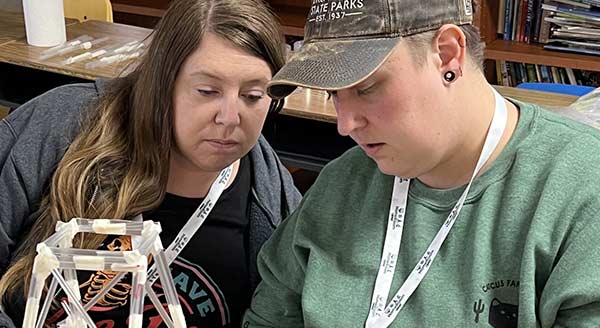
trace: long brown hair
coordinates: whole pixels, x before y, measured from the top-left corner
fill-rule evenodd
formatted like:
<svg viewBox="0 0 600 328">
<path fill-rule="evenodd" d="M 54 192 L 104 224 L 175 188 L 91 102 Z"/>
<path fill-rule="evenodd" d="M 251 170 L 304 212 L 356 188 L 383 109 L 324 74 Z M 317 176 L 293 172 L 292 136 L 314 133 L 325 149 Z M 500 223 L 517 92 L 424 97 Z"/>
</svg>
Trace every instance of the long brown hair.
<svg viewBox="0 0 600 328">
<path fill-rule="evenodd" d="M 277 20 L 262 0 L 175 0 L 171 5 L 153 32 L 150 46 L 133 71 L 128 76 L 111 80 L 98 102 L 97 108 L 85 123 L 60 162 L 52 178 L 48 192 L 42 200 L 38 218 L 18 249 L 16 259 L 0 281 L 0 292 L 4 304 L 27 296 L 36 245 L 52 234 L 58 221 L 67 221 L 74 217 L 116 219 L 127 219 L 156 208 L 164 198 L 168 175 L 170 151 L 173 145 L 172 97 L 175 81 L 183 62 L 198 46 L 205 33 L 213 33 L 267 62 L 274 75 L 285 63 L 282 32 Z M 73 245 L 80 248 L 97 248 L 104 236 L 79 234 Z M 271 110 L 279 108 L 281 103 L 272 102 Z"/>
</svg>

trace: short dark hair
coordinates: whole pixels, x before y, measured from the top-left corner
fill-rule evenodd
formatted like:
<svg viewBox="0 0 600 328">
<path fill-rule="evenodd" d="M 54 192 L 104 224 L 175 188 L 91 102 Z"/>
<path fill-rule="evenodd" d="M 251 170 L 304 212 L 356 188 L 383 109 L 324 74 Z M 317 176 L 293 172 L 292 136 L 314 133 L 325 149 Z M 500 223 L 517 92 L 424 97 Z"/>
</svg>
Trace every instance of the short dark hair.
<svg viewBox="0 0 600 328">
<path fill-rule="evenodd" d="M 473 64 L 481 70 L 483 70 L 485 43 L 481 41 L 479 29 L 475 26 L 470 24 L 459 26 L 465 35 L 466 41 L 467 53 Z M 432 41 L 438 34 L 438 30 L 434 30 L 413 35 L 404 38 L 404 42 L 407 44 L 414 61 L 419 64 L 424 64 L 425 53 L 428 46 L 430 46 Z"/>
<path fill-rule="evenodd" d="M 483 68 L 485 44 L 481 39 L 479 28 L 470 24 L 459 26 L 463 33 L 465 34 L 467 51 L 468 56 L 473 64 L 483 72 Z M 409 36 L 404 39 L 415 62 L 422 65 L 424 64 L 425 53 L 428 46 L 430 46 L 433 40 L 438 35 L 438 30 L 434 30 Z M 479 5 L 477 0 L 472 0 L 473 10 L 473 15 L 477 14 Z"/>
</svg>

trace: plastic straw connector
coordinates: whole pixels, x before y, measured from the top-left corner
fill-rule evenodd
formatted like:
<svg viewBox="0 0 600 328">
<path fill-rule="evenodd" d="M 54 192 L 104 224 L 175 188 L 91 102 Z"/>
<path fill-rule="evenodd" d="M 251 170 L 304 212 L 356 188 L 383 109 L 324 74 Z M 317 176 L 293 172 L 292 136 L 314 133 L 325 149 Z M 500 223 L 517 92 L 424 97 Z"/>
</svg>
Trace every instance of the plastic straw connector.
<svg viewBox="0 0 600 328">
<path fill-rule="evenodd" d="M 123 251 L 124 258 L 126 263 L 113 263 L 110 268 L 114 271 L 124 271 L 139 272 L 146 271 L 147 267 L 147 260 L 148 262 L 147 256 L 141 254 L 137 251 Z"/>
<path fill-rule="evenodd" d="M 60 263 L 56 256 L 52 252 L 48 246 L 43 243 L 41 243 L 36 246 L 37 253 L 32 270 L 33 274 L 41 278 L 43 277 L 44 279 L 49 276 L 52 270 L 59 268 Z"/>
<path fill-rule="evenodd" d="M 101 234 L 118 235 L 122 235 L 126 234 L 127 229 L 125 223 L 113 223 L 107 219 L 95 219 L 92 224 L 92 230 L 97 233 Z"/>
<path fill-rule="evenodd" d="M 63 236 L 58 243 L 59 247 L 68 248 L 72 247 L 72 243 L 75 236 L 79 231 L 79 227 L 77 219 L 73 218 L 68 222 L 63 222 L 59 221 L 56 225 L 56 230 L 62 232 Z"/>
<path fill-rule="evenodd" d="M 144 221 L 143 224 L 142 233 L 142 237 L 145 238 L 153 238 L 157 235 L 158 235 L 162 232 L 162 228 L 160 224 L 161 223 L 150 221 Z"/>
<path fill-rule="evenodd" d="M 76 255 L 72 258 L 74 263 L 77 270 L 86 270 L 90 271 L 103 270 L 105 265 L 104 257 L 98 256 L 94 256 Z"/>
</svg>

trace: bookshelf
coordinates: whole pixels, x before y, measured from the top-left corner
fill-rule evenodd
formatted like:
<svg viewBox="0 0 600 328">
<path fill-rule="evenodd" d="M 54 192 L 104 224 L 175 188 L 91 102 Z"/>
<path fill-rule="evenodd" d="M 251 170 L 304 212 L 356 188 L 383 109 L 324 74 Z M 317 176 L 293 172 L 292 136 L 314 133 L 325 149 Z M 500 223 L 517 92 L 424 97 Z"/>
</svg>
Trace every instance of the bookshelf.
<svg viewBox="0 0 600 328">
<path fill-rule="evenodd" d="M 479 0 L 479 10 L 475 18 L 475 23 L 480 29 L 483 40 L 486 44 L 485 59 L 491 60 L 511 61 L 550 66 L 564 67 L 594 71 L 600 71 L 600 57 L 596 56 L 544 50 L 540 44 L 528 44 L 521 42 L 500 40 L 497 35 L 499 0 Z M 136 25 L 152 27 L 162 15 L 171 0 L 112 0 L 113 9 L 115 13 L 115 21 Z M 266 0 L 278 16 L 284 28 L 284 33 L 289 36 L 302 37 L 305 18 L 310 8 L 311 0 Z M 491 81 L 495 81 L 489 76 Z"/>
<path fill-rule="evenodd" d="M 480 10 L 476 19 L 476 23 L 480 28 L 483 40 L 486 42 L 485 58 L 489 60 L 499 60 L 525 63 L 587 70 L 594 71 L 600 71 L 600 57 L 598 56 L 577 54 L 564 52 L 544 50 L 542 44 L 528 44 L 523 42 L 509 41 L 499 39 L 497 34 L 499 2 L 498 0 L 479 0 L 480 6 Z"/>
<path fill-rule="evenodd" d="M 142 26 L 152 28 L 164 13 L 172 0 L 111 0 L 115 22 Z M 271 6 L 274 12 L 279 16 L 283 26 L 284 32 L 287 35 L 300 37 L 303 36 L 303 31 L 304 23 L 310 7 L 310 0 L 266 0 Z"/>
</svg>

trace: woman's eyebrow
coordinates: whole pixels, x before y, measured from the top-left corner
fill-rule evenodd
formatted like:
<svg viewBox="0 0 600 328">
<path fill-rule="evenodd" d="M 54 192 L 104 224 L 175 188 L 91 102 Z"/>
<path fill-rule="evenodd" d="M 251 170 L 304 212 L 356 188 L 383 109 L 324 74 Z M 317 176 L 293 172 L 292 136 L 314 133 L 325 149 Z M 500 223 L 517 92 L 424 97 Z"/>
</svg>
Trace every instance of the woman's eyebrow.
<svg viewBox="0 0 600 328">
<path fill-rule="evenodd" d="M 197 71 L 190 74 L 191 77 L 201 77 L 220 81 L 227 80 L 221 75 L 217 74 L 206 71 Z M 246 80 L 241 80 L 242 84 L 247 85 L 265 85 L 270 81 L 268 80 L 270 79 L 261 77 L 262 78 L 250 78 Z"/>
</svg>

